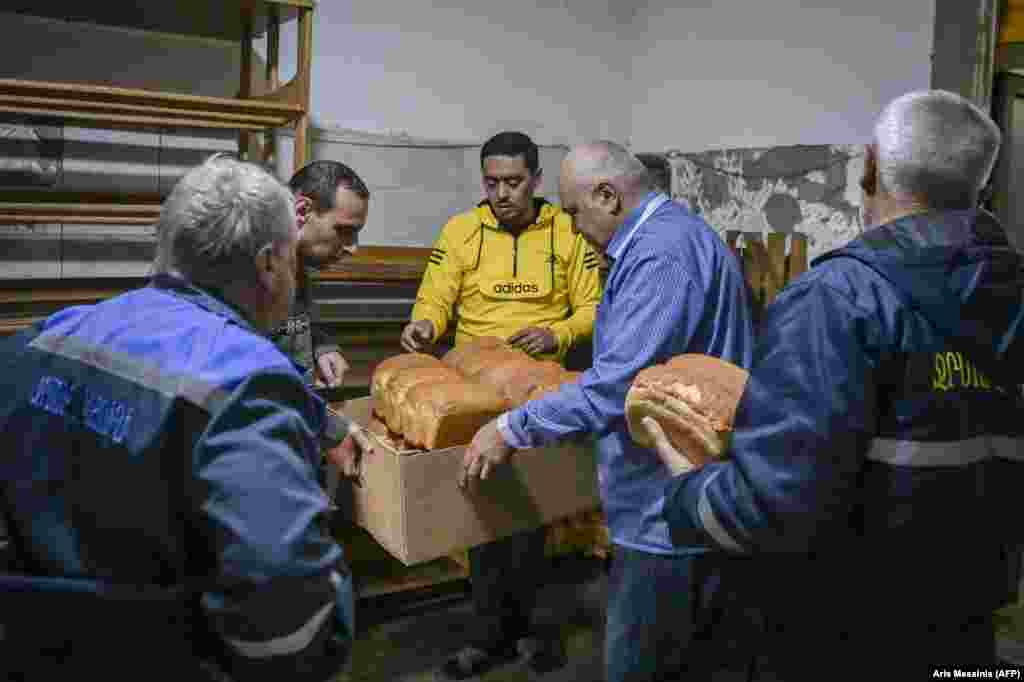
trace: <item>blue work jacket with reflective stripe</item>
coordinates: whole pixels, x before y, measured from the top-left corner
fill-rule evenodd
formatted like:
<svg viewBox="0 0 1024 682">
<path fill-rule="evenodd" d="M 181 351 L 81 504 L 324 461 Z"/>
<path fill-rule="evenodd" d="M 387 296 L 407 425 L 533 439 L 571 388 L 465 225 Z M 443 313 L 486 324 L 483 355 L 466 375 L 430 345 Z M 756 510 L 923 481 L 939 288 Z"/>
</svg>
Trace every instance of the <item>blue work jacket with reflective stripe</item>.
<svg viewBox="0 0 1024 682">
<path fill-rule="evenodd" d="M 869 231 L 847 247 L 818 258 L 810 271 L 784 290 L 769 309 L 749 380 L 736 415 L 730 460 L 675 479 L 668 488 L 665 515 L 678 542 L 701 540 L 731 551 L 751 553 L 810 553 L 835 560 L 833 566 L 814 569 L 831 575 L 832 594 L 858 594 L 864 603 L 883 603 L 926 616 L 988 613 L 1006 599 L 1009 549 L 1020 544 L 1024 530 L 1014 506 L 1024 485 L 1024 407 L 1019 386 L 1024 380 L 1024 281 L 1021 257 L 1012 249 L 1001 226 L 986 212 L 971 210 L 918 214 Z"/>
<path fill-rule="evenodd" d="M 353 631 L 352 583 L 340 549 L 326 530 L 327 499 L 317 481 L 318 443 L 326 409 L 321 401 L 305 389 L 296 368 L 233 307 L 177 278 L 161 274 L 148 286 L 91 306 L 68 308 L 3 343 L 0 360 L 5 396 L 0 412 L 0 495 L 13 541 L 28 576 L 92 579 L 100 592 L 110 584 L 150 585 L 187 591 L 223 650 L 235 679 L 272 677 L 326 679 L 344 663 Z"/>
</svg>

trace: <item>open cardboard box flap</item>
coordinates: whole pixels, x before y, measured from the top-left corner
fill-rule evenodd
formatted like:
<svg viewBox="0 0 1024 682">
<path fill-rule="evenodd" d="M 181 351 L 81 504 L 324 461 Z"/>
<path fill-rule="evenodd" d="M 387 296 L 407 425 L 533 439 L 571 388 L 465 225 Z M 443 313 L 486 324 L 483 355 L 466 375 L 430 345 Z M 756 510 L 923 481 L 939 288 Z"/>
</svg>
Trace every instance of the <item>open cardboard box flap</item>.
<svg viewBox="0 0 1024 682">
<path fill-rule="evenodd" d="M 592 447 L 575 441 L 516 452 L 509 463 L 493 471 L 487 481 L 478 481 L 466 491 L 458 488 L 457 480 L 466 446 L 458 446 L 440 450 L 399 452 L 378 439 L 375 455 L 363 459 L 361 485 L 341 486 L 336 503 L 353 522 L 367 530 L 387 551 L 408 566 L 446 556 L 458 550 L 485 543 L 540 526 L 599 505 L 596 464 Z M 366 428 L 371 414 L 371 398 L 363 398 L 332 406 Z"/>
</svg>

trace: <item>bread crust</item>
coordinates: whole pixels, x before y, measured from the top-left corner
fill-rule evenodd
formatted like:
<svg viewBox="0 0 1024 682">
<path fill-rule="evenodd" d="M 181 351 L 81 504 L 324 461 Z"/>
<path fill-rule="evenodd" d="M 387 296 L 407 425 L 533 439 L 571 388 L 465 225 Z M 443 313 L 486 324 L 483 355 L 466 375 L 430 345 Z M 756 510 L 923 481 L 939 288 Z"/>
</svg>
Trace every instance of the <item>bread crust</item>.
<svg viewBox="0 0 1024 682">
<path fill-rule="evenodd" d="M 371 379 L 370 392 L 373 412 L 380 417 L 384 418 L 389 408 L 385 396 L 391 381 L 399 374 L 409 369 L 420 367 L 436 367 L 443 366 L 442 362 L 433 356 L 422 353 L 404 353 L 385 359 L 375 367 Z"/>
<path fill-rule="evenodd" d="M 711 356 L 686 354 L 670 359 L 667 363 L 645 369 L 638 374 L 626 396 L 625 409 L 628 428 L 633 441 L 644 447 L 655 448 L 654 444 L 641 420 L 647 416 L 654 418 L 662 428 L 671 444 L 697 467 L 726 455 L 737 406 L 746 384 L 748 373 L 740 367 Z"/>
</svg>

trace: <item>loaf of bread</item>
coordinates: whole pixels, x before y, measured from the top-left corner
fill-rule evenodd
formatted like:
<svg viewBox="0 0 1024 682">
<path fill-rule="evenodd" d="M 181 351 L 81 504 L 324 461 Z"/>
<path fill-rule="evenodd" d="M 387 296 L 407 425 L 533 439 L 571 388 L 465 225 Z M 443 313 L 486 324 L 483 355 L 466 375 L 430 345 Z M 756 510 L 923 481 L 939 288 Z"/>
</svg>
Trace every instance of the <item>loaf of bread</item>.
<svg viewBox="0 0 1024 682">
<path fill-rule="evenodd" d="M 401 422 L 401 407 L 407 400 L 407 394 L 410 389 L 421 383 L 448 383 L 461 381 L 464 377 L 458 370 L 443 364 L 432 366 L 407 368 L 394 374 L 387 383 L 382 396 L 381 405 L 381 416 L 389 428 L 395 432 L 404 433 Z"/>
<path fill-rule="evenodd" d="M 564 371 L 558 363 L 551 361 L 536 361 L 527 357 L 511 359 L 497 363 L 480 371 L 474 378 L 478 381 L 501 392 L 514 407 L 526 401 L 531 390 L 538 386 L 559 381 Z"/>
<path fill-rule="evenodd" d="M 541 389 L 557 390 L 559 385 L 578 379 L 579 373 L 565 372 L 559 364 L 549 361 L 537 361 L 521 350 L 514 348 L 498 337 L 482 337 L 451 350 L 440 360 L 422 353 L 404 353 L 381 362 L 374 371 L 371 387 L 374 414 L 378 423 L 371 423 L 371 429 L 382 438 L 401 447 L 435 449 L 468 444 L 479 428 L 506 410 L 523 403 Z"/>
<path fill-rule="evenodd" d="M 654 443 L 640 421 L 650 415 L 659 423 L 672 445 L 698 467 L 726 453 L 737 406 L 749 375 L 744 369 L 715 357 L 697 354 L 686 354 L 672 358 L 669 362 L 642 370 L 634 379 L 625 401 L 627 423 L 632 439 L 643 447 L 654 448 Z"/>
<path fill-rule="evenodd" d="M 533 362 L 529 355 L 522 351 L 511 347 L 502 347 L 504 348 L 485 349 L 475 353 L 465 355 L 460 361 L 458 369 L 464 373 L 466 377 L 474 379 L 484 371 L 497 366 L 513 362 Z"/>
<path fill-rule="evenodd" d="M 431 355 L 420 353 L 405 353 L 388 358 L 376 366 L 372 375 L 370 390 L 373 412 L 379 416 L 384 417 L 387 409 L 384 398 L 389 382 L 398 374 L 408 369 L 420 367 L 438 367 L 443 366 L 442 362 Z"/>
<path fill-rule="evenodd" d="M 477 354 L 482 351 L 502 348 L 509 349 L 511 348 L 504 339 L 492 336 L 480 337 L 455 347 L 447 352 L 442 359 L 443 362 L 462 371 L 461 363 L 466 358 Z"/>
<path fill-rule="evenodd" d="M 508 409 L 509 404 L 499 391 L 489 386 L 473 381 L 421 382 L 410 389 L 402 407 L 403 436 L 411 446 L 430 450 L 468 444 L 481 427 Z"/>
<path fill-rule="evenodd" d="M 383 421 L 375 415 L 371 415 L 367 430 L 374 434 L 381 442 L 397 451 L 405 450 L 408 447 L 402 435 L 391 431 Z"/>
</svg>

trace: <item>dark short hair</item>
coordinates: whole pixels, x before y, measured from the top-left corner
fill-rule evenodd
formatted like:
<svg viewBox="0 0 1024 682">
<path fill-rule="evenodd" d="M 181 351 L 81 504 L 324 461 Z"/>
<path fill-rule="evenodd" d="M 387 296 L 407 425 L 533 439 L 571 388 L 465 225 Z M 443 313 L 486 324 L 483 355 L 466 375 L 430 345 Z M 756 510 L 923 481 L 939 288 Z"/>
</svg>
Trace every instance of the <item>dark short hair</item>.
<svg viewBox="0 0 1024 682">
<path fill-rule="evenodd" d="M 351 191 L 364 200 L 368 200 L 370 196 L 369 189 L 356 172 L 348 166 L 336 161 L 320 160 L 309 163 L 294 174 L 288 184 L 293 193 L 307 196 L 312 200 L 314 209 L 323 212 L 334 208 L 338 188 L 343 188 Z"/>
<path fill-rule="evenodd" d="M 515 157 L 522 156 L 531 174 L 536 174 L 539 167 L 539 155 L 537 146 L 530 137 L 523 133 L 506 131 L 498 134 L 490 138 L 482 147 L 480 157 L 481 169 L 485 159 L 492 156 L 502 156 Z"/>
</svg>

